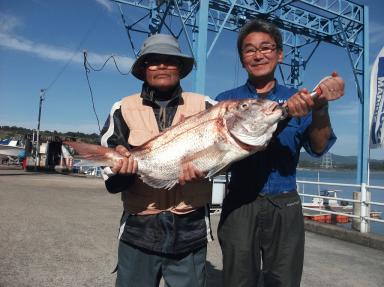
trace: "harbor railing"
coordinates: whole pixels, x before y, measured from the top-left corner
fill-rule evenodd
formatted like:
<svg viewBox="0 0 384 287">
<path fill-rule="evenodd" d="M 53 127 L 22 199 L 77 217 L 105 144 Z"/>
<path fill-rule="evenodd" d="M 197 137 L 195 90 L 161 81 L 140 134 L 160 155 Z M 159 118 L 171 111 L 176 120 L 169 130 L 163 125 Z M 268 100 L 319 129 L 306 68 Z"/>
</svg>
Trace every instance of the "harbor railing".
<svg viewBox="0 0 384 287">
<path fill-rule="evenodd" d="M 377 222 L 384 225 L 384 220 L 380 218 L 372 217 L 371 214 L 375 214 L 374 212 L 370 212 L 372 206 L 377 206 L 384 207 L 384 203 L 382 202 L 372 201 L 370 195 L 372 191 L 384 192 L 384 187 L 380 186 L 372 186 L 364 184 L 361 185 L 357 184 L 351 184 L 327 182 L 297 180 L 297 189 L 304 203 L 304 198 L 320 198 L 328 200 L 335 200 L 338 202 L 347 202 L 353 204 L 353 212 L 343 212 L 339 210 L 332 210 L 331 208 L 325 209 L 326 208 L 309 207 L 303 206 L 303 211 L 307 210 L 321 214 L 330 214 L 346 216 L 354 221 L 359 223 L 359 232 L 365 233 L 369 231 L 369 226 L 370 222 Z M 328 190 L 333 190 L 329 187 L 346 187 L 355 189 L 360 191 L 353 194 L 357 194 L 357 199 L 351 198 L 337 197 L 337 192 L 335 197 L 326 196 L 320 195 L 319 190 L 320 186 L 326 186 Z M 305 186 L 310 185 L 317 187 L 318 190 L 318 194 L 308 193 L 305 192 Z"/>
</svg>

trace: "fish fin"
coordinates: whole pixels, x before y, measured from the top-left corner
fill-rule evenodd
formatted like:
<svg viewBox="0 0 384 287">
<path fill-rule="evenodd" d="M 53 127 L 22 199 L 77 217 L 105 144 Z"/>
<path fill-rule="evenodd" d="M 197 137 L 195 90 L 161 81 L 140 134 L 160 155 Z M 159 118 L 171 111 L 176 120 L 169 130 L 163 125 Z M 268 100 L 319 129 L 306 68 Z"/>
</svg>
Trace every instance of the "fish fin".
<svg viewBox="0 0 384 287">
<path fill-rule="evenodd" d="M 207 157 L 214 158 L 219 158 L 223 159 L 224 154 L 231 149 L 227 144 L 223 143 L 217 143 L 213 145 L 212 145 L 207 148 L 193 154 L 194 155 L 187 156 L 183 158 L 182 163 L 188 162 L 197 163 L 201 161 L 207 162 Z M 228 162 L 222 162 L 222 163 L 212 169 L 209 170 L 209 172 L 206 177 L 210 177 L 219 172 L 228 165 Z M 197 164 L 196 167 L 199 168 L 199 164 Z M 204 172 L 206 171 L 204 170 L 200 170 Z"/>
<path fill-rule="evenodd" d="M 204 159 L 208 156 L 206 155 L 217 156 L 222 156 L 223 152 L 229 150 L 228 146 L 226 144 L 222 143 L 216 143 L 191 155 L 186 155 L 181 161 L 181 163 L 192 162 L 197 161 L 200 159 Z"/>
<path fill-rule="evenodd" d="M 178 179 L 170 179 L 172 180 L 160 179 L 156 178 L 146 175 L 141 175 L 140 178 L 144 183 L 154 188 L 159 188 L 168 189 L 168 190 L 175 186 L 178 182 Z"/>
<path fill-rule="evenodd" d="M 228 163 L 222 163 L 222 164 L 218 166 L 214 169 L 210 170 L 206 177 L 208 177 L 206 178 L 212 177 L 218 173 L 222 170 L 227 166 L 228 166 Z"/>
</svg>

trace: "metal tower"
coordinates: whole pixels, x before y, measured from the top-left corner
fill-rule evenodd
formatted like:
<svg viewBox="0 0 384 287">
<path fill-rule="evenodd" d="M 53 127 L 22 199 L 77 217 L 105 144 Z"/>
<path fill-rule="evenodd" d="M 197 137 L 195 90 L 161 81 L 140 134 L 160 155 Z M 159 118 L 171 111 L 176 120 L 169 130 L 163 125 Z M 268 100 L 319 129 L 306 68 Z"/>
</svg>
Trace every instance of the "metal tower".
<svg viewBox="0 0 384 287">
<path fill-rule="evenodd" d="M 320 167 L 323 168 L 328 169 L 333 168 L 333 165 L 332 154 L 328 152 L 327 154 L 326 152 L 326 154 L 322 156 L 321 161 Z"/>
<path fill-rule="evenodd" d="M 308 62 L 321 42 L 329 43 L 344 49 L 348 55 L 355 80 L 357 93 L 360 103 L 360 112 L 361 118 L 358 137 L 359 141 L 357 183 L 367 182 L 368 160 L 369 145 L 368 140 L 369 122 L 368 117 L 369 109 L 368 16 L 368 7 L 345 0 L 218 0 L 110 0 L 118 4 L 125 27 L 133 49 L 136 55 L 139 48 L 135 46 L 131 34 L 136 33 L 152 34 L 162 32 L 173 34 L 177 38 L 184 35 L 192 55 L 196 58 L 195 81 L 195 91 L 204 94 L 206 62 L 223 30 L 227 30 L 237 32 L 244 23 L 254 18 L 262 18 L 273 20 L 281 29 L 283 36 L 285 56 L 284 63 L 280 65 L 281 76 L 286 85 L 298 87 L 302 84 L 301 76 Z M 123 7 L 131 6 L 140 9 L 143 13 L 129 13 L 130 19 L 137 18 L 129 24 L 124 15 Z M 177 28 L 171 27 L 169 23 L 178 21 Z"/>
</svg>

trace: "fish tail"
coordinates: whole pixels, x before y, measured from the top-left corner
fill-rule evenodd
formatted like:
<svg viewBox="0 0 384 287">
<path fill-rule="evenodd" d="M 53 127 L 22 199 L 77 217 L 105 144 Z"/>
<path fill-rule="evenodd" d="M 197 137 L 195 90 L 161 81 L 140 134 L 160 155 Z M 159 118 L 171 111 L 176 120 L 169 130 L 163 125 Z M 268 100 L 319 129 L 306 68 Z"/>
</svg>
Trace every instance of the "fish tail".
<svg viewBox="0 0 384 287">
<path fill-rule="evenodd" d="M 113 155 L 118 153 L 116 151 L 110 148 L 98 145 L 78 142 L 70 141 L 64 141 L 63 144 L 69 146 L 73 149 L 75 153 L 73 158 L 81 160 L 81 161 L 75 165 L 90 165 L 92 164 L 100 166 L 113 166 Z"/>
</svg>

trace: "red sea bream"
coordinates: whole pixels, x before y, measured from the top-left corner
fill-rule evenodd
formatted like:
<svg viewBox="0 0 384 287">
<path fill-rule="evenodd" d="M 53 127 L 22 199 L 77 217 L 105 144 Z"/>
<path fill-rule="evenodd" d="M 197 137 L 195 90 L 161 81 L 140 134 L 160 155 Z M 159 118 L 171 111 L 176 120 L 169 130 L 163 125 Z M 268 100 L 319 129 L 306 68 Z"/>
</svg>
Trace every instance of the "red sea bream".
<svg viewBox="0 0 384 287">
<path fill-rule="evenodd" d="M 213 176 L 233 162 L 241 159 L 261 150 L 265 149 L 271 139 L 279 121 L 285 116 L 283 110 L 274 102 L 268 100 L 252 99 L 244 99 L 240 100 L 230 100 L 221 102 L 206 110 L 188 118 L 166 130 L 142 145 L 134 148 L 129 152 L 138 163 L 138 173 L 142 181 L 153 187 L 170 189 L 177 183 L 182 164 L 186 162 L 192 162 L 195 167 L 201 171 L 207 173 L 207 177 Z M 114 162 L 123 157 L 113 149 L 105 147 L 75 142 L 64 142 L 78 152 L 86 165 L 113 166 Z"/>
</svg>

